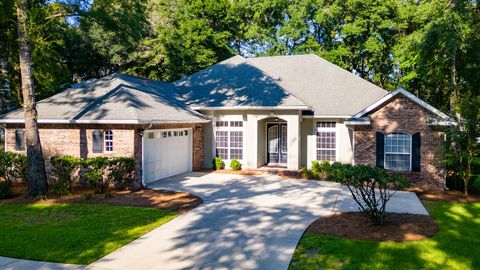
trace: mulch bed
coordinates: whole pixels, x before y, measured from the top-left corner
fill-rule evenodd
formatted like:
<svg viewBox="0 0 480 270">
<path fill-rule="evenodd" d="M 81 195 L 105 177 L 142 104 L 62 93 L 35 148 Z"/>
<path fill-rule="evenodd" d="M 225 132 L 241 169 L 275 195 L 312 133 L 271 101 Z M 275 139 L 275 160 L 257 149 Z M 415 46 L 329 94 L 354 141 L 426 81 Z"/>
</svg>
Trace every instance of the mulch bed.
<svg viewBox="0 0 480 270">
<path fill-rule="evenodd" d="M 420 215 L 387 213 L 385 224 L 375 226 L 370 223 L 363 213 L 357 212 L 346 212 L 320 218 L 311 224 L 307 231 L 311 233 L 331 235 L 357 240 L 384 241 L 390 241 L 399 242 L 423 240 L 436 234 L 438 230 L 437 224 L 430 216 Z"/>
<path fill-rule="evenodd" d="M 27 198 L 23 195 L 26 193 L 26 187 L 23 185 L 15 185 L 12 189 L 15 195 L 13 198 L 0 200 L 0 203 L 31 203 L 48 204 L 71 203 L 109 204 L 108 205 L 124 206 L 147 207 L 173 211 L 184 212 L 191 210 L 203 202 L 200 197 L 187 193 L 162 190 L 148 190 L 132 191 L 124 190 L 120 191 L 114 190 L 110 191 L 110 196 L 105 196 L 105 194 L 94 194 L 93 190 L 89 188 L 75 188 L 71 194 L 66 196 L 57 196 L 50 194 L 44 199 Z"/>
<path fill-rule="evenodd" d="M 459 202 L 463 203 L 467 202 L 469 203 L 480 202 L 480 196 L 478 195 L 473 195 L 465 196 L 463 192 L 450 190 L 451 191 L 416 191 L 417 194 L 421 200 L 431 201 L 450 202 Z"/>
</svg>

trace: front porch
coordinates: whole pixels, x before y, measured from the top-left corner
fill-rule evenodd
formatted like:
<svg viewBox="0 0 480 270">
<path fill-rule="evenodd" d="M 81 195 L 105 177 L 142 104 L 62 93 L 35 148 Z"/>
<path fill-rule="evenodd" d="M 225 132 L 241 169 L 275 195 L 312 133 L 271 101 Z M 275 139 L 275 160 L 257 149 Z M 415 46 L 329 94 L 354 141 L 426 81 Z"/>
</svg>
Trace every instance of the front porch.
<svg viewBox="0 0 480 270">
<path fill-rule="evenodd" d="M 246 158 L 244 167 L 250 169 L 260 169 L 269 171 L 274 170 L 279 170 L 298 171 L 300 167 L 300 115 L 296 114 L 274 115 L 276 114 L 266 115 L 260 115 L 248 114 L 246 124 Z"/>
</svg>

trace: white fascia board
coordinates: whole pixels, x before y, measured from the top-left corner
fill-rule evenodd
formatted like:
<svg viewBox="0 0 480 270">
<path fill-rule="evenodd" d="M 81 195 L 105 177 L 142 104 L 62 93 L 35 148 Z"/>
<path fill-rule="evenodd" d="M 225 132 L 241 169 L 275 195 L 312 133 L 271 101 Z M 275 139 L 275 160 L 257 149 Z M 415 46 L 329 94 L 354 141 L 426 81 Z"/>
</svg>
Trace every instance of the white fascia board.
<svg viewBox="0 0 480 270">
<path fill-rule="evenodd" d="M 371 123 L 371 121 L 370 120 L 366 121 L 358 121 L 352 120 L 354 121 L 345 121 L 344 124 L 347 125 L 370 125 Z"/>
<path fill-rule="evenodd" d="M 399 94 L 402 94 L 409 98 L 420 106 L 435 114 L 441 118 L 444 119 L 449 119 L 449 117 L 445 114 L 432 106 L 401 87 L 399 87 L 368 107 L 353 116 L 353 118 L 359 118 L 370 112 L 378 107 L 395 96 Z"/>
<path fill-rule="evenodd" d="M 350 115 L 304 115 L 301 117 L 308 118 L 325 119 L 347 119 L 353 117 Z"/>
<path fill-rule="evenodd" d="M 219 107 L 197 106 L 192 106 L 194 107 L 189 107 L 193 110 L 309 110 L 312 109 L 308 106 L 225 106 Z"/>
<path fill-rule="evenodd" d="M 156 120 L 151 121 L 149 120 L 141 121 L 137 122 L 140 124 L 175 124 L 179 123 L 184 124 L 195 124 L 200 123 L 198 124 L 208 123 L 212 121 L 209 119 L 200 119 L 198 120 L 183 120 L 179 121 L 173 120 Z"/>
</svg>

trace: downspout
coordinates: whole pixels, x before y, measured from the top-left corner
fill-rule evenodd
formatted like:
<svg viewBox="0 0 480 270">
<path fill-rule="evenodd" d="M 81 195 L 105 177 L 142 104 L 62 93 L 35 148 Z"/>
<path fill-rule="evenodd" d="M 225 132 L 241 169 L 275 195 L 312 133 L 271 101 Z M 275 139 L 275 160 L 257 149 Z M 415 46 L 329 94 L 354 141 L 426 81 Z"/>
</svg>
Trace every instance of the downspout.
<svg viewBox="0 0 480 270">
<path fill-rule="evenodd" d="M 353 154 L 352 159 L 352 164 L 354 167 L 355 163 L 355 130 L 353 128 L 349 127 L 347 128 L 352 131 L 352 156 Z"/>
<path fill-rule="evenodd" d="M 145 180 L 144 173 L 145 169 L 144 160 L 145 155 L 144 152 L 144 132 L 152 128 L 153 124 L 151 122 L 148 127 L 143 130 L 142 130 L 141 134 L 139 131 L 139 135 L 141 136 L 141 149 L 142 153 L 141 160 L 141 184 L 144 189 L 145 187 Z"/>
</svg>

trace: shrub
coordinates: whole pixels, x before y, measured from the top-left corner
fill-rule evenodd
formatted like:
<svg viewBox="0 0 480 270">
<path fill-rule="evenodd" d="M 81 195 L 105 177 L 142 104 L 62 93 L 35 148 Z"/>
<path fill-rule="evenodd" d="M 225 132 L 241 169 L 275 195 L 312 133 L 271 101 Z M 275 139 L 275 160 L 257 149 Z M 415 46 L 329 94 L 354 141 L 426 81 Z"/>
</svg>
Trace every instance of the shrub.
<svg viewBox="0 0 480 270">
<path fill-rule="evenodd" d="M 109 159 L 104 157 L 95 157 L 97 158 L 83 159 L 82 162 L 82 166 L 85 170 L 84 169 L 83 176 L 85 177 L 85 181 L 95 189 L 95 193 L 104 193 L 108 188 L 111 182 L 111 178 L 107 176 L 107 171 L 109 163 Z"/>
<path fill-rule="evenodd" d="M 480 176 L 477 176 L 474 180 L 472 184 L 472 187 L 475 192 L 480 192 Z"/>
<path fill-rule="evenodd" d="M 361 210 L 365 213 L 372 223 L 376 225 L 383 224 L 385 215 L 386 205 L 387 203 L 395 193 L 394 189 L 405 188 L 409 186 L 409 182 L 402 176 L 398 174 L 390 174 L 384 169 L 371 167 L 367 165 L 344 165 L 335 163 L 330 167 L 328 177 L 332 180 L 347 186 L 353 198 Z"/>
<path fill-rule="evenodd" d="M 57 195 L 69 195 L 72 189 L 73 175 L 79 167 L 80 163 L 80 159 L 75 157 L 69 156 L 63 156 L 61 157 L 51 157 L 50 162 L 52 166 L 53 183 L 52 185 L 53 193 Z"/>
<path fill-rule="evenodd" d="M 135 178 L 135 159 L 131 158 L 120 157 L 116 158 L 110 159 L 108 163 L 109 167 L 108 169 L 109 173 L 108 177 L 112 180 L 115 185 L 115 187 L 121 189 L 130 188 L 133 186 Z"/>
<path fill-rule="evenodd" d="M 11 197 L 13 194 L 11 188 L 11 183 L 6 180 L 0 180 L 0 199 L 3 199 Z"/>
<path fill-rule="evenodd" d="M 325 160 L 324 159 L 321 163 L 316 160 L 312 161 L 312 165 L 310 170 L 305 170 L 304 175 L 309 179 L 317 179 L 315 180 L 323 179 L 327 178 L 327 174 L 330 167 L 331 166 L 329 161 Z"/>
<path fill-rule="evenodd" d="M 213 166 L 214 170 L 220 170 L 224 168 L 225 164 L 223 160 L 219 157 L 215 157 L 213 160 Z"/>
<path fill-rule="evenodd" d="M 11 184 L 15 179 L 19 178 L 27 182 L 27 159 L 25 155 L 8 152 L 0 152 L 0 177 L 2 177 Z"/>
<path fill-rule="evenodd" d="M 234 159 L 232 161 L 231 159 L 230 165 L 229 165 L 232 170 L 236 171 L 241 169 L 241 164 L 238 160 Z"/>
</svg>

